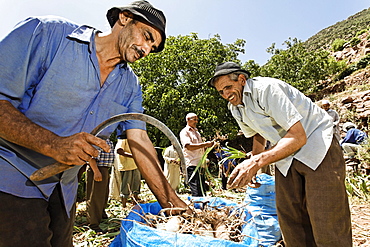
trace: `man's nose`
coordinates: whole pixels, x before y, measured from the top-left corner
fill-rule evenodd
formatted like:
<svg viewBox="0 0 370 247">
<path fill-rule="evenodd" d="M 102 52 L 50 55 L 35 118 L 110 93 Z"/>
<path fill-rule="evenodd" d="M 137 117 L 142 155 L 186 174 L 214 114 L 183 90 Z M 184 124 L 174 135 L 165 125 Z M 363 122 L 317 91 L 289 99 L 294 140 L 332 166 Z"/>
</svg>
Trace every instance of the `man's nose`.
<svg viewBox="0 0 370 247">
<path fill-rule="evenodd" d="M 142 48 L 143 53 L 143 57 L 147 56 L 151 51 L 152 47 L 151 45 L 145 44 Z"/>
</svg>

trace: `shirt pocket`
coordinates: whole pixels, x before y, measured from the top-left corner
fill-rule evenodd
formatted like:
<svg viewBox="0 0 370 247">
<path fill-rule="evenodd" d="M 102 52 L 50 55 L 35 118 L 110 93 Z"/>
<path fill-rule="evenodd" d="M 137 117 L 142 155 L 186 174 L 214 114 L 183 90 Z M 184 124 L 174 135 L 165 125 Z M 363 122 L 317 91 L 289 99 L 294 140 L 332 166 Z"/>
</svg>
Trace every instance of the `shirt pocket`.
<svg viewBox="0 0 370 247">
<path fill-rule="evenodd" d="M 111 100 L 103 103 L 99 105 L 98 112 L 100 123 L 102 123 L 106 121 L 114 116 L 125 113 L 128 113 L 128 108 Z M 111 134 L 117 127 L 120 122 L 118 122 L 108 126 L 101 131 L 99 135 L 105 138 L 109 137 Z M 125 125 L 125 122 L 121 123 Z"/>
</svg>

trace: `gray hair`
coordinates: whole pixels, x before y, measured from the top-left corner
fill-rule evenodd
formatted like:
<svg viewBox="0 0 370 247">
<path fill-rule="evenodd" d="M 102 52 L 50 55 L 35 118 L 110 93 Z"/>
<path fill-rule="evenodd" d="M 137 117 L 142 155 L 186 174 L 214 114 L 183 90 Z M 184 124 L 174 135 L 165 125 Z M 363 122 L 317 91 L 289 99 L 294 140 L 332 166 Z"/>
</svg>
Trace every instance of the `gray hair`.
<svg viewBox="0 0 370 247">
<path fill-rule="evenodd" d="M 241 74 L 245 76 L 247 80 L 249 77 L 249 75 L 247 73 L 238 71 L 239 72 L 234 72 L 226 75 L 228 76 L 230 80 L 235 81 L 237 81 L 239 76 L 240 74 L 241 76 Z M 218 77 L 214 78 L 213 86 L 215 84 L 220 77 L 219 75 Z"/>
<path fill-rule="evenodd" d="M 236 72 L 228 74 L 229 79 L 234 80 L 232 81 L 237 81 L 239 76 L 240 74 L 241 76 L 241 74 L 245 76 L 247 80 L 249 77 L 249 75 L 247 73 L 243 72 Z"/>
</svg>

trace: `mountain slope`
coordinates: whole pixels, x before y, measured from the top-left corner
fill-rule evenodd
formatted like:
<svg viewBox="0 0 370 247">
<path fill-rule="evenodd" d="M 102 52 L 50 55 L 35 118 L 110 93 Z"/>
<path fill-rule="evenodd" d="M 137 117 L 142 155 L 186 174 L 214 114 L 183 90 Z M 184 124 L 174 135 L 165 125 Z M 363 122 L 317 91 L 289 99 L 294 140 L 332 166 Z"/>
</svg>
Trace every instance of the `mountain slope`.
<svg viewBox="0 0 370 247">
<path fill-rule="evenodd" d="M 343 39 L 348 41 L 352 38 L 355 37 L 358 32 L 364 29 L 370 29 L 370 7 L 349 17 L 345 20 L 339 22 L 322 30 L 304 42 L 310 50 L 315 50 L 321 48 L 328 50 L 330 49 L 332 42 L 336 39 Z"/>
</svg>

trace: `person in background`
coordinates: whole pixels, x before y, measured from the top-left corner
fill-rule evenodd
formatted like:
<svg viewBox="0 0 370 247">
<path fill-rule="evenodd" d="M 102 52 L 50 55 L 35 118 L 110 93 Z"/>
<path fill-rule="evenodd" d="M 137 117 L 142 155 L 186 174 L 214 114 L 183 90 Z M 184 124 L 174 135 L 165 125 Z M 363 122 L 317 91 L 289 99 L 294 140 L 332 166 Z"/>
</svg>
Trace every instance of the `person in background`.
<svg viewBox="0 0 370 247">
<path fill-rule="evenodd" d="M 333 124 L 330 116 L 307 97 L 289 84 L 277 79 L 265 77 L 250 78 L 249 73 L 234 62 L 226 62 L 216 66 L 215 73 L 207 83 L 216 89 L 222 98 L 228 100 L 228 107 L 246 138 L 253 137 L 252 157 L 238 164 L 230 176 L 228 182 L 229 189 L 240 188 L 247 185 L 255 187 L 255 175 L 259 169 L 272 163 L 276 164 L 275 178 L 277 214 L 284 241 L 284 245 L 288 247 L 310 247 L 315 246 L 348 247 L 352 246 L 351 218 L 345 184 L 346 171 L 345 164 L 339 143 L 333 136 Z M 266 140 L 271 141 L 271 148 L 266 150 Z"/>
<path fill-rule="evenodd" d="M 188 113 L 185 118 L 187 123 L 186 127 L 183 128 L 180 133 L 180 140 L 183 147 L 183 151 L 187 170 L 188 185 L 190 186 L 192 196 L 199 197 L 205 196 L 206 188 L 205 177 L 200 168 L 195 172 L 196 168 L 200 162 L 205 151 L 205 148 L 212 147 L 215 143 L 212 141 L 203 142 L 202 138 L 196 127 L 198 122 L 198 116 L 194 113 Z M 205 163 L 201 165 L 206 165 Z"/>
<path fill-rule="evenodd" d="M 119 125 L 126 130 L 131 149 L 136 162 L 149 187 L 163 207 L 186 208 L 186 203 L 179 198 L 169 185 L 160 168 L 158 159 L 152 143 L 147 135 L 145 122 L 139 121 L 128 121 L 111 125 L 100 133 L 99 137 L 89 134 L 94 128 L 107 119 L 115 115 L 125 113 L 142 113 L 142 90 L 138 79 L 128 64 L 145 57 L 150 53 L 163 51 L 166 38 L 165 30 L 166 20 L 163 12 L 153 7 L 149 2 L 142 0 L 120 7 L 112 7 L 106 14 L 111 29 L 104 33 L 90 26 L 80 25 L 60 17 L 50 16 L 31 17 L 17 24 L 14 29 L 0 41 L 0 199 L 0 246 L 57 246 L 68 247 L 73 246 L 72 236 L 75 213 L 75 201 L 77 197 L 78 179 L 77 175 L 82 165 L 96 162 L 99 152 L 95 147 L 100 147 L 106 152 L 110 152 L 110 147 L 105 141 Z M 62 173 L 40 181 L 33 181 L 29 178 L 36 170 L 56 162 L 72 166 Z"/>
<path fill-rule="evenodd" d="M 341 146 L 347 159 L 354 159 L 356 153 L 361 145 L 362 144 L 366 143 L 368 137 L 366 133 L 358 129 L 356 125 L 355 124 L 350 122 L 347 122 L 343 124 L 343 129 L 346 134 L 344 138 L 341 142 Z"/>
<path fill-rule="evenodd" d="M 137 167 L 133 158 L 125 133 L 119 136 L 116 147 L 116 152 L 118 155 L 118 169 L 121 174 L 121 189 L 120 196 L 123 208 L 125 208 L 128 199 L 133 195 L 133 200 L 134 204 L 140 200 L 139 197 L 141 186 L 141 176 L 140 172 Z"/>
<path fill-rule="evenodd" d="M 114 161 L 114 149 L 113 142 L 108 139 L 106 141 L 110 148 L 110 152 L 105 152 L 99 149 L 99 154 L 97 158 L 97 171 L 93 170 L 90 166 L 87 167 L 86 174 L 86 199 L 87 222 L 90 228 L 96 232 L 96 233 L 104 231 L 99 226 L 102 219 L 107 218 L 107 213 L 106 215 L 105 209 L 107 205 L 109 193 L 109 171 Z"/>
<path fill-rule="evenodd" d="M 339 126 L 340 118 L 338 113 L 334 110 L 330 108 L 330 102 L 327 100 L 322 100 L 322 106 L 321 106 L 332 118 L 333 122 L 333 126 L 334 136 L 338 141 L 338 143 L 341 139 L 340 134 L 340 130 Z"/>
<path fill-rule="evenodd" d="M 163 156 L 165 162 L 164 169 L 164 174 L 166 177 L 172 188 L 172 189 L 177 190 L 179 185 L 180 185 L 180 158 L 173 145 L 171 145 L 165 149 Z"/>
</svg>

